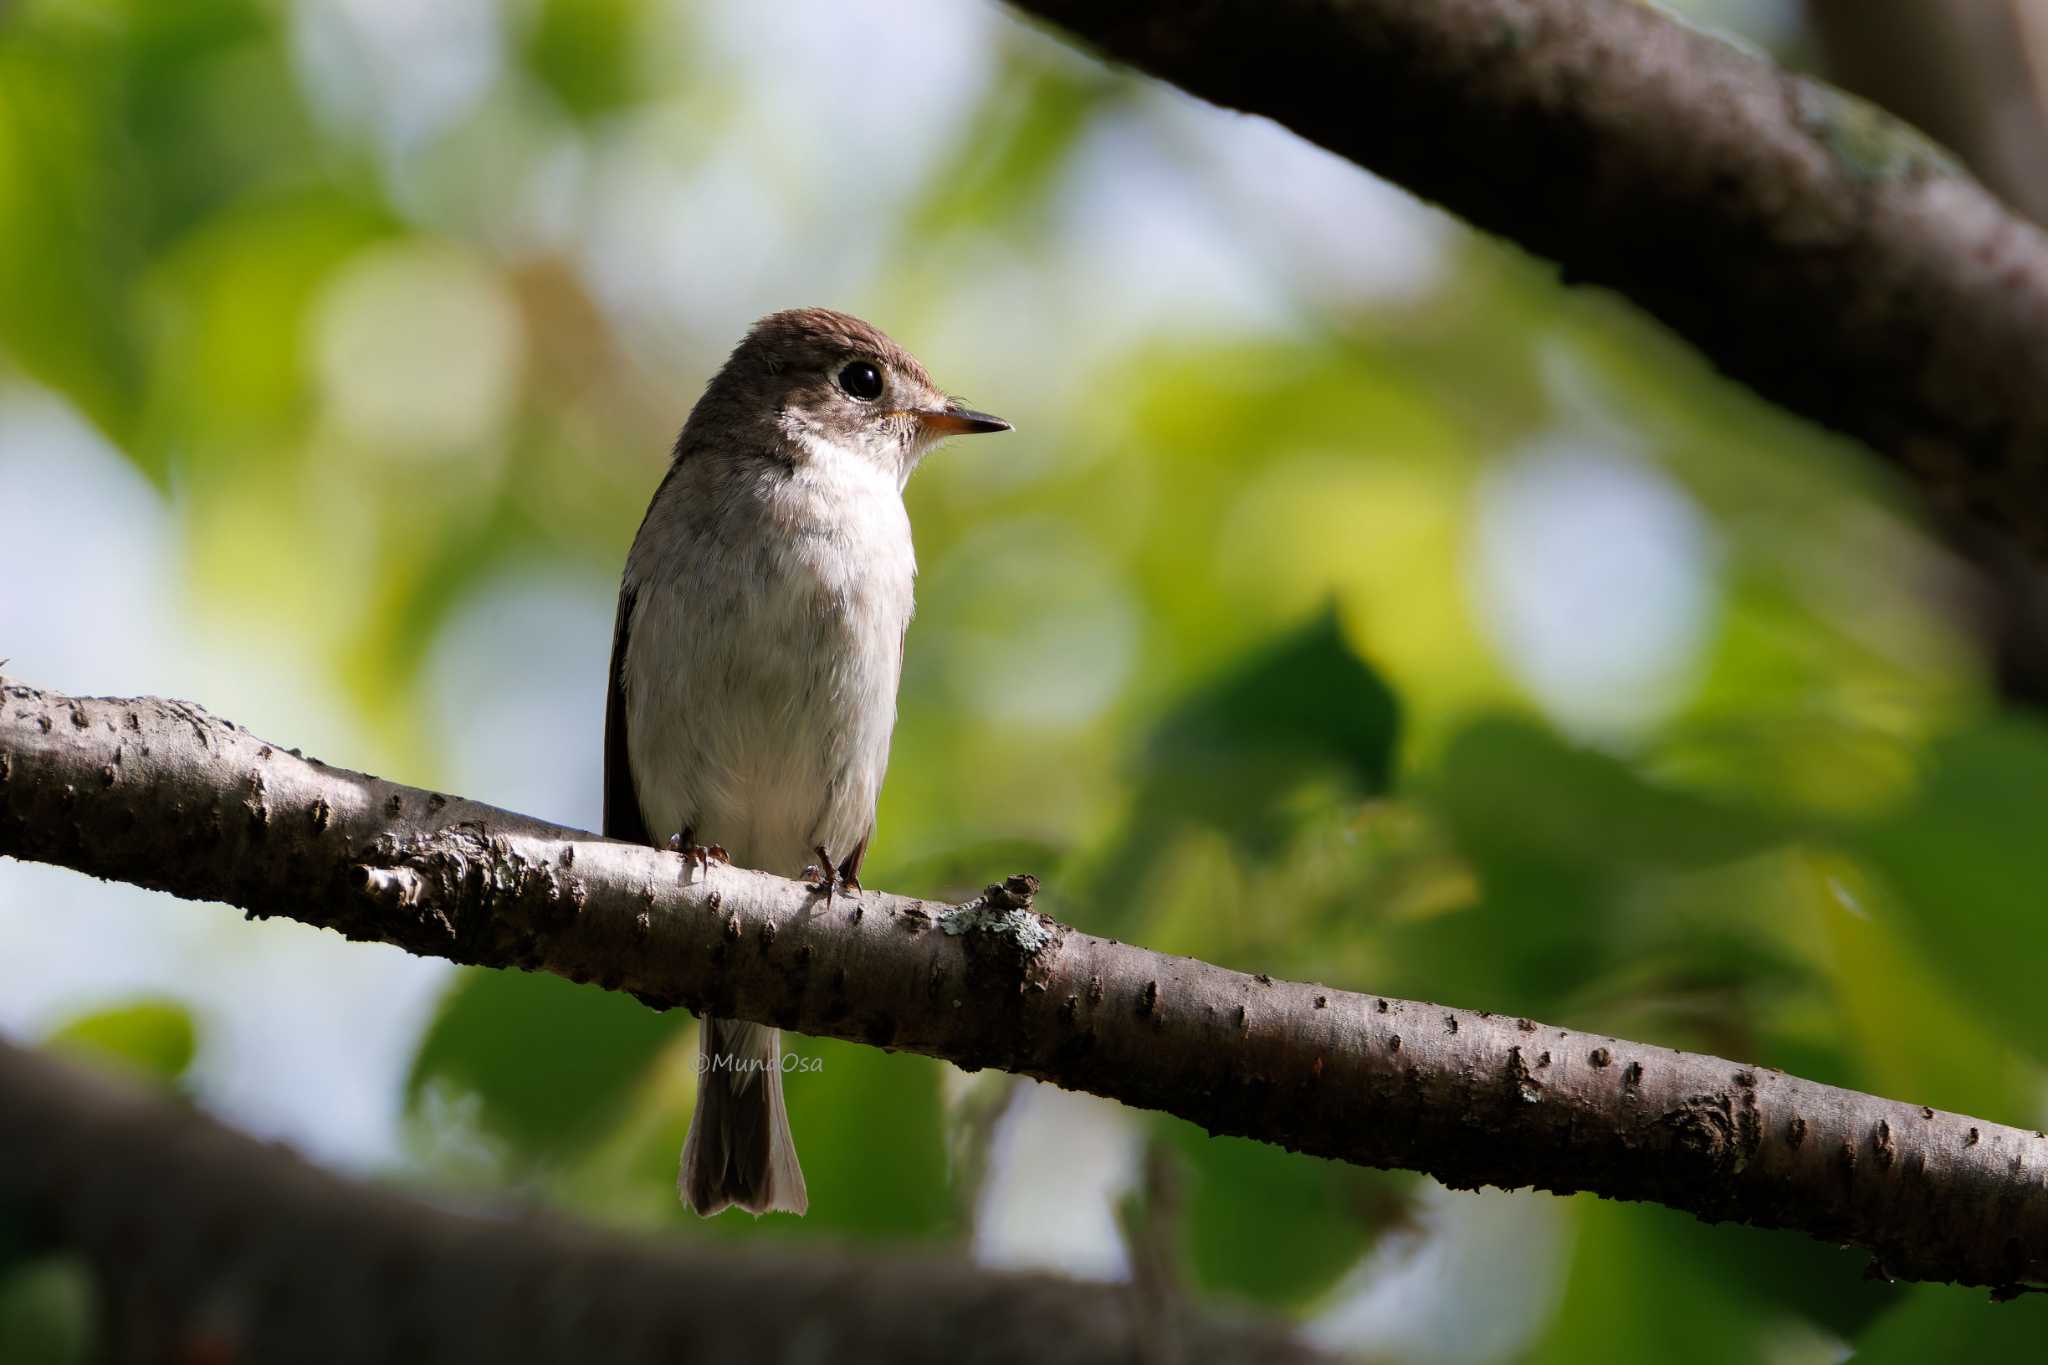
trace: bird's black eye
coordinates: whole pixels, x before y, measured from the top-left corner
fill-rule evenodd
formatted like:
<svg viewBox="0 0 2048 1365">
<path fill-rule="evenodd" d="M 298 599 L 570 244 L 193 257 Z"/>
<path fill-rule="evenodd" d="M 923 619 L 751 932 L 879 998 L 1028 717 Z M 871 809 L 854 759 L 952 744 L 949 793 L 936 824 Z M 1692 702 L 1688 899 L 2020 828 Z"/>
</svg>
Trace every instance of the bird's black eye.
<svg viewBox="0 0 2048 1365">
<path fill-rule="evenodd" d="M 862 401 L 870 401 L 880 396 L 882 389 L 882 377 L 876 366 L 868 362 L 856 361 L 846 365 L 838 374 L 838 384 L 849 396 Z"/>
</svg>

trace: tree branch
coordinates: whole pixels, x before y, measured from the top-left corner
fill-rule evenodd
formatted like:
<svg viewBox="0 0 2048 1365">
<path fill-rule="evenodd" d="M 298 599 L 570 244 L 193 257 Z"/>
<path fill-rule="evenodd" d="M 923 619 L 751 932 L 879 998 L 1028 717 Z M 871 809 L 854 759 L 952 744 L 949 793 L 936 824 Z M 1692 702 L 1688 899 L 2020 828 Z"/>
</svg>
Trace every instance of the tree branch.
<svg viewBox="0 0 2048 1365">
<path fill-rule="evenodd" d="M 1690 341 L 1718 368 L 1786 408 L 1865 441 L 1916 480 L 1943 526 L 2002 583 L 2008 539 L 2036 567 L 2048 564 L 2048 422 L 2048 235 L 2006 209 L 1930 142 L 1871 106 L 1821 83 L 1790 74 L 1632 0 L 1117 0 L 1011 0 L 1120 60 L 1224 106 L 1260 115 L 1560 264 L 1567 279 L 1613 287 Z M 2030 600 L 1996 609 L 2021 627 L 2048 630 L 2030 587 Z M 2047 672 L 2014 680 L 2017 694 L 2048 697 Z"/>
<path fill-rule="evenodd" d="M 669 1005 L 1014 1072 L 1327 1158 L 1423 1171 L 1454 1187 L 1526 1186 L 1659 1202 L 1706 1218 L 1788 1228 L 1870 1249 L 1888 1275 L 2004 1287 L 2048 1282 L 2048 1136 L 1882 1099 L 1736 1063 L 1493 1015 L 1252 976 L 1083 934 L 1030 909 L 1031 879 L 1015 878 L 960 908 L 872 892 L 830 901 L 801 884 L 734 867 L 692 871 L 678 855 L 615 842 L 303 759 L 182 702 L 75 698 L 13 685 L 0 690 L 0 851 L 466 962 L 546 970 Z"/>
<path fill-rule="evenodd" d="M 606 1234 L 535 1212 L 463 1214 L 318 1170 L 291 1154 L 117 1081 L 0 1044 L 0 1226 L 28 1232 L 31 1248 L 79 1254 L 95 1273 L 107 1335 L 101 1357 L 112 1361 L 485 1362 L 619 1362 L 884 1360 L 949 1365 L 962 1360 L 1109 1365 L 1134 1359 L 1158 1325 L 1126 1286 L 1084 1284 L 1047 1274 L 998 1274 L 950 1261 L 867 1255 L 858 1259 Z M 1301 1363 L 1327 1359 L 1270 1325 L 1234 1324 L 1181 1312 L 1170 1325 L 1198 1358 Z"/>
<path fill-rule="evenodd" d="M 1831 70 L 1842 84 L 1903 115 L 1950 147 L 2002 198 L 2040 224 L 2048 221 L 2048 119 L 2030 42 L 2048 34 L 2048 22 L 2034 16 L 2033 0 L 1950 0 L 1942 5 L 1872 7 L 1860 0 L 1807 0 L 1806 13 Z M 1981 615 L 2000 690 L 2010 700 L 2048 709 L 2048 575 L 2017 546 L 1979 540 L 1971 549 L 1986 580 Z M 1950 534 L 1963 539 L 1971 528 L 1951 525 Z"/>
</svg>

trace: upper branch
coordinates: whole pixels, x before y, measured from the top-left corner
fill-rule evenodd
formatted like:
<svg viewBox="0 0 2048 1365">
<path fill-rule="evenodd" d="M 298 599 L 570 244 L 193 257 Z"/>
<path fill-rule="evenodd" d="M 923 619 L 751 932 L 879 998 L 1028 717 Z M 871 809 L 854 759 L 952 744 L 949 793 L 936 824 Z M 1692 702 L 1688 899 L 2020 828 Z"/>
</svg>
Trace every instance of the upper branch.
<svg viewBox="0 0 2048 1365">
<path fill-rule="evenodd" d="M 2048 414 L 2048 236 L 2010 212 L 1923 137 L 1851 96 L 1781 70 L 1633 0 L 1125 0 L 1011 0 L 1129 63 L 1216 103 L 1259 114 L 1561 264 L 1568 278 L 1614 287 L 1696 345 L 1713 364 L 1785 407 L 1864 440 L 1910 472 L 1937 507 L 2009 531 L 2038 564 L 2048 562 Z"/>
<path fill-rule="evenodd" d="M 0 851 L 325 927 L 464 962 L 543 969 L 671 1005 L 1032 1076 L 1327 1158 L 1424 1171 L 1453 1186 L 1526 1186 L 1656 1201 L 1706 1217 L 1790 1228 L 1871 1249 L 1886 1274 L 2006 1287 L 2048 1281 L 2048 1138 L 2040 1134 L 1821 1085 L 1765 1069 L 1493 1015 L 1256 977 L 1079 933 L 1031 910 L 1029 878 L 1016 878 L 959 908 L 872 892 L 829 900 L 798 883 L 738 868 L 691 869 L 682 858 L 338 769 L 278 748 L 187 704 L 148 699 L 81 699 L 12 685 L 0 690 Z"/>
</svg>

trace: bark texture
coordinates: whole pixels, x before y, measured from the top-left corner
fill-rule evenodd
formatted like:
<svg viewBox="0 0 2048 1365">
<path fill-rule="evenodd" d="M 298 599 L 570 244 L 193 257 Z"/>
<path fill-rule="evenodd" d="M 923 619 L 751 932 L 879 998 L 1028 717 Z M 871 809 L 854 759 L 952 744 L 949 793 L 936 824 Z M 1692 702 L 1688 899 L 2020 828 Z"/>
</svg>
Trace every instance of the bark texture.
<svg viewBox="0 0 2048 1365">
<path fill-rule="evenodd" d="M 1526 1186 L 1659 1202 L 1709 1218 L 1788 1228 L 1869 1249 L 1886 1275 L 2004 1287 L 2048 1283 L 2048 1135 L 1814 1083 L 1761 1068 L 1507 1017 L 1253 976 L 1080 933 L 1033 911 L 1031 878 L 1015 877 L 961 907 L 872 892 L 829 900 L 799 883 L 725 866 L 696 871 L 676 857 L 306 760 L 182 702 L 86 699 L 12 686 L 0 690 L 0 851 L 470 963 L 544 970 L 673 1006 L 1023 1074 L 1327 1158 L 1423 1171 L 1454 1187 Z"/>
<path fill-rule="evenodd" d="M 1561 265 L 1566 278 L 1615 288 L 1689 340 L 1717 367 L 1780 405 L 1863 440 L 1910 474 L 1943 517 L 1998 530 L 2038 565 L 2048 563 L 2048 235 L 2009 211 L 1930 142 L 1863 101 L 1741 51 L 1631 0 L 1011 0 L 1116 58 L 1226 107 L 1259 114 Z"/>
<path fill-rule="evenodd" d="M 456 1364 L 890 1361 L 1105 1365 L 1143 1358 L 1161 1305 L 1142 1305 L 1126 1287 L 1084 1284 L 1049 1275 L 996 1274 L 951 1261 L 737 1250 L 733 1244 L 613 1236 L 532 1212 L 463 1213 L 341 1178 L 126 1084 L 0 1044 L 0 1226 L 27 1231 L 30 1246 L 83 1257 L 101 1294 L 102 1357 L 113 1362 L 298 1362 L 339 1365 L 411 1361 Z M 1170 1325 L 1196 1358 L 1288 1363 L 1328 1360 L 1272 1326 L 1196 1317 L 1168 1307 Z"/>
</svg>

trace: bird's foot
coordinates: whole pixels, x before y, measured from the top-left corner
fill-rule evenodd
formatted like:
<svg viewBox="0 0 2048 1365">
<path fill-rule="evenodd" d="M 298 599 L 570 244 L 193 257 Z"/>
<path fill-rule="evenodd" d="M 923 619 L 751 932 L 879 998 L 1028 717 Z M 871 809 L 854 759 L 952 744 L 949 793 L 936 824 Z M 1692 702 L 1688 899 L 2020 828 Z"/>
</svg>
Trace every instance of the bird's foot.
<svg viewBox="0 0 2048 1365">
<path fill-rule="evenodd" d="M 672 835 L 668 842 L 668 851 L 682 855 L 686 863 L 692 863 L 705 870 L 714 863 L 724 865 L 730 863 L 729 855 L 722 845 L 712 844 L 708 846 L 694 842 L 694 828 L 686 828 L 679 833 Z"/>
<path fill-rule="evenodd" d="M 824 894 L 829 902 L 838 890 L 857 894 L 863 889 L 857 877 L 857 853 L 849 856 L 835 865 L 824 846 L 818 845 L 813 851 L 819 862 L 805 867 L 804 878 L 813 892 Z"/>
</svg>

